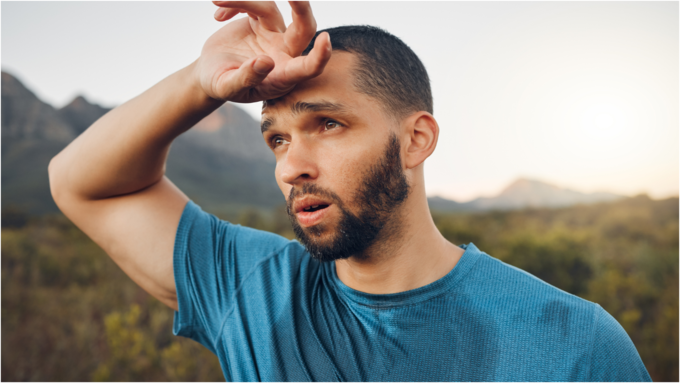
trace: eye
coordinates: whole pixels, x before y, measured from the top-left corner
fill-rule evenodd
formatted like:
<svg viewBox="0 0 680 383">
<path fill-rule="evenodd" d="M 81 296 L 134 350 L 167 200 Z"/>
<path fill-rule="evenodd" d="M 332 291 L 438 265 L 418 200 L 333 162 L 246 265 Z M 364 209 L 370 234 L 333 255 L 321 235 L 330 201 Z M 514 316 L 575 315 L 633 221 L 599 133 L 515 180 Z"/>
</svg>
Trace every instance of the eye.
<svg viewBox="0 0 680 383">
<path fill-rule="evenodd" d="M 270 146 L 274 149 L 278 147 L 287 143 L 289 142 L 282 137 L 280 136 L 276 136 L 272 138 L 270 142 Z"/>
<path fill-rule="evenodd" d="M 343 125 L 341 125 L 341 124 L 336 121 L 328 119 L 327 118 L 324 122 L 324 130 L 329 130 L 337 128 Z"/>
</svg>

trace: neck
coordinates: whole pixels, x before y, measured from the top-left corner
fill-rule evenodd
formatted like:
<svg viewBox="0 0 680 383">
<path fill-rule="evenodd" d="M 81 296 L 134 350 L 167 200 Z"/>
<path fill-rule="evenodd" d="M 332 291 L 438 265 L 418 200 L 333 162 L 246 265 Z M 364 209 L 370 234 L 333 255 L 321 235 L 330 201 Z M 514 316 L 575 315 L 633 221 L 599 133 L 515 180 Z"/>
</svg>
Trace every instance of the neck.
<svg viewBox="0 0 680 383">
<path fill-rule="evenodd" d="M 429 284 L 443 277 L 454 268 L 464 251 L 446 240 L 440 233 L 433 222 L 427 203 L 424 187 L 413 188 L 407 200 L 401 208 L 401 212 L 396 230 L 390 230 L 389 238 L 381 238 L 365 252 L 364 257 L 353 257 L 335 261 L 337 274 L 344 284 L 356 290 L 373 294 L 388 294 L 412 290 Z"/>
</svg>

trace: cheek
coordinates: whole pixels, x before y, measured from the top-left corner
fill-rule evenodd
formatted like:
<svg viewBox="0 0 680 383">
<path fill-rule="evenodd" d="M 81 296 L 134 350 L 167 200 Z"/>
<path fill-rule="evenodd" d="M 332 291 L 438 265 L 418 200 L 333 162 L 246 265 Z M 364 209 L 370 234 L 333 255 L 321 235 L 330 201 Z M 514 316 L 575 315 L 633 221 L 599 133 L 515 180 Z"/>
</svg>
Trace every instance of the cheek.
<svg viewBox="0 0 680 383">
<path fill-rule="evenodd" d="M 356 190 L 360 187 L 366 171 L 365 165 L 371 162 L 371 158 L 366 158 L 371 155 L 371 151 L 364 152 L 355 149 L 327 155 L 320 167 L 320 174 L 324 175 L 324 183 L 340 197 L 344 202 L 350 202 L 354 199 Z"/>
</svg>

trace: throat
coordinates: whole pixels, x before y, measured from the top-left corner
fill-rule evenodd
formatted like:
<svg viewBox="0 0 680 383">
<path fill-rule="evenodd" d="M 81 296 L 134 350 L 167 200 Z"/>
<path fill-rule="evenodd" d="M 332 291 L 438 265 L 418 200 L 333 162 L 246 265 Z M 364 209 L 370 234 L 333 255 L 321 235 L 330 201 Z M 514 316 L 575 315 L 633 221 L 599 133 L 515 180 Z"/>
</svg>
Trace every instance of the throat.
<svg viewBox="0 0 680 383">
<path fill-rule="evenodd" d="M 420 225 L 416 228 L 412 227 L 400 227 L 392 232 L 387 238 L 382 238 L 369 248 L 364 256 L 356 256 L 336 261 L 336 271 L 339 279 L 346 285 L 356 290 L 372 294 L 386 294 L 397 293 L 414 289 L 427 285 L 445 276 L 454 268 L 464 251 L 446 240 L 436 229 L 432 223 L 432 227 L 429 231 L 426 225 Z"/>
</svg>

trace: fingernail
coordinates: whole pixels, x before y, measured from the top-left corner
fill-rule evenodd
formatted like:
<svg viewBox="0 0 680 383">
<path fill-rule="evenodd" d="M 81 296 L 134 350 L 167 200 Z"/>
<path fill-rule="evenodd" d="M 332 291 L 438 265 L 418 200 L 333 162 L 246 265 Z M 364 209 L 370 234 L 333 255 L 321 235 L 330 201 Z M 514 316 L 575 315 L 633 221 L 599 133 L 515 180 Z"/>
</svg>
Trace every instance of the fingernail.
<svg viewBox="0 0 680 383">
<path fill-rule="evenodd" d="M 270 72 L 273 67 L 270 63 L 265 61 L 266 60 L 257 59 L 259 60 L 256 60 L 253 66 L 253 69 L 256 73 L 261 74 L 265 74 L 269 72 Z"/>
</svg>

